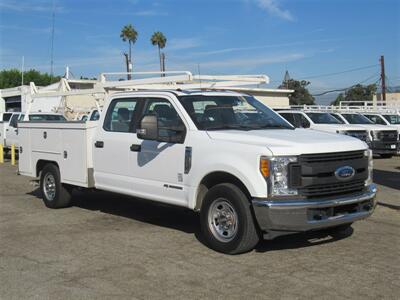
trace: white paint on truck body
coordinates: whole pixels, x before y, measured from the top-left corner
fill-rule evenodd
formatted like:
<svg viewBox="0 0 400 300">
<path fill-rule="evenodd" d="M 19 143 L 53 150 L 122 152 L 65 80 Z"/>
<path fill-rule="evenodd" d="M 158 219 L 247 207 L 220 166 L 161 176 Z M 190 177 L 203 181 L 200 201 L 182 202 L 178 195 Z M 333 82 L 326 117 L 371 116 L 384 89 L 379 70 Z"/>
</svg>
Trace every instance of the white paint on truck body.
<svg viewBox="0 0 400 300">
<path fill-rule="evenodd" d="M 22 148 L 19 169 L 20 174 L 33 177 L 37 176 L 36 166 L 40 160 L 56 162 L 60 168 L 61 182 L 83 187 L 94 187 L 100 189 L 195 209 L 200 184 L 204 177 L 214 172 L 224 172 L 233 175 L 243 183 L 253 198 L 265 198 L 268 194 L 268 188 L 265 179 L 259 171 L 260 157 L 281 156 L 352 151 L 369 149 L 364 142 L 350 137 L 316 131 L 300 129 L 267 129 L 247 131 L 233 130 L 223 130 L 213 131 L 199 130 L 176 96 L 179 92 L 170 92 L 150 91 L 148 92 L 126 92 L 114 94 L 107 99 L 99 121 L 94 122 L 20 123 L 20 144 Z M 140 140 L 134 132 L 110 132 L 103 128 L 108 109 L 113 100 L 123 98 L 129 99 L 140 98 L 154 98 L 167 100 L 176 111 L 186 127 L 186 136 L 183 144 Z M 192 165 L 189 173 L 184 175 L 185 153 L 186 146 L 192 148 Z M 228 96 L 241 94 L 230 92 L 207 92 L 199 91 L 198 95 Z M 141 145 L 141 152 L 136 152 L 131 150 L 131 145 Z M 103 147 L 95 147 L 95 142 L 103 142 Z M 89 177 L 93 170 L 94 181 Z M 44 131 L 48 135 L 44 139 Z M 64 159 L 64 151 L 68 152 Z"/>
</svg>

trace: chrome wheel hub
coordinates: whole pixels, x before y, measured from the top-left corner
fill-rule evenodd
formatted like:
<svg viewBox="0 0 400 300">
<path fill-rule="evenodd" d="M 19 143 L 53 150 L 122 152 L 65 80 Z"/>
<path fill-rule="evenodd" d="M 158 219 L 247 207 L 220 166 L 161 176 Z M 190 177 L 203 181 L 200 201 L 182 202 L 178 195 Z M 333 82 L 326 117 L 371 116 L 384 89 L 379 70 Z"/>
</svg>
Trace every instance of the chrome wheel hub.
<svg viewBox="0 0 400 300">
<path fill-rule="evenodd" d="M 44 178 L 43 191 L 47 199 L 47 200 L 51 201 L 54 200 L 54 199 L 56 195 L 56 181 L 54 177 L 51 173 L 47 173 Z"/>
<path fill-rule="evenodd" d="M 208 213 L 208 223 L 210 230 L 215 238 L 222 242 L 228 242 L 232 240 L 236 236 L 238 229 L 238 219 L 236 211 L 230 203 L 224 199 L 221 198 L 214 201 L 211 206 Z"/>
</svg>

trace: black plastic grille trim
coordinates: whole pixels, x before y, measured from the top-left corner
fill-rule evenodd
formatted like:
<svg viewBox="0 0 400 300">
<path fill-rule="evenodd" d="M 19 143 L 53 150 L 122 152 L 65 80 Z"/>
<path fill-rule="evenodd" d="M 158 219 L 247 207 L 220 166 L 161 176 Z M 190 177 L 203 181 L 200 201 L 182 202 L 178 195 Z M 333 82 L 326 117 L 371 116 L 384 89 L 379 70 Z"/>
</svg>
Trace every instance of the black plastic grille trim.
<svg viewBox="0 0 400 300">
<path fill-rule="evenodd" d="M 357 192 L 363 190 L 364 186 L 364 181 L 352 181 L 354 182 L 341 183 L 331 184 L 317 185 L 309 186 L 305 188 L 300 188 L 299 191 L 302 195 L 310 197 L 322 196 L 326 196 L 342 194 L 351 193 Z"/>
<path fill-rule="evenodd" d="M 316 154 L 305 154 L 300 156 L 299 160 L 300 164 L 303 163 L 320 163 L 324 162 L 341 161 L 349 160 L 360 159 L 364 157 L 364 151 L 349 151 L 347 152 L 340 152 Z"/>
</svg>

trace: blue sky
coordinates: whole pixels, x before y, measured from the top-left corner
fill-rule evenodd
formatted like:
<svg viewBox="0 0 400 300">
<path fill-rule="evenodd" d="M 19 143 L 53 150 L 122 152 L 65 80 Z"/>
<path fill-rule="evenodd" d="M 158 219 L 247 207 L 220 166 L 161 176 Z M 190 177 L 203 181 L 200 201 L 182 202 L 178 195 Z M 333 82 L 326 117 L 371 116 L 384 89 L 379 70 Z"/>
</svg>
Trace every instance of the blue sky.
<svg viewBox="0 0 400 300">
<path fill-rule="evenodd" d="M 270 87 L 276 87 L 282 79 L 286 68 L 294 79 L 310 79 L 312 92 L 317 93 L 332 89 L 346 87 L 359 82 L 372 83 L 378 79 L 380 54 L 385 55 L 387 77 L 390 85 L 400 85 L 400 1 L 394 0 L 157 0 L 116 0 L 112 1 L 98 0 L 54 0 L 55 13 L 54 66 L 55 74 L 63 74 L 65 66 L 69 65 L 74 76 L 96 77 L 100 72 L 124 71 L 124 63 L 122 53 L 127 50 L 127 44 L 121 41 L 119 34 L 124 24 L 132 23 L 139 33 L 138 40 L 133 49 L 135 71 L 158 70 L 157 49 L 150 44 L 149 40 L 152 33 L 157 30 L 164 32 L 168 40 L 165 50 L 168 70 L 190 70 L 196 73 L 199 65 L 202 74 L 248 74 L 261 73 L 269 75 L 271 79 Z M 0 0 L 0 68 L 21 67 L 21 56 L 25 57 L 25 67 L 50 72 L 51 26 L 53 0 Z M 354 69 L 358 70 L 335 75 L 326 75 Z"/>
</svg>

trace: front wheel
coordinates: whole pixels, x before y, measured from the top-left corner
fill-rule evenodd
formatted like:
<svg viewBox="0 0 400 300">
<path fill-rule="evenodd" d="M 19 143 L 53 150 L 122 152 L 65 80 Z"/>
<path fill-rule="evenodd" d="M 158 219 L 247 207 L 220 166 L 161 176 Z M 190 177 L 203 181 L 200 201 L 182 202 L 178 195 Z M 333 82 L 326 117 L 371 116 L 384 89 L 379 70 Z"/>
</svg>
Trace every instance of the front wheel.
<svg viewBox="0 0 400 300">
<path fill-rule="evenodd" d="M 70 206 L 71 202 L 71 190 L 69 189 L 61 183 L 59 170 L 57 166 L 53 164 L 47 164 L 43 169 L 41 173 L 40 180 L 40 186 L 42 194 L 42 198 L 46 206 L 50 208 L 62 208 Z"/>
<path fill-rule="evenodd" d="M 249 251 L 255 247 L 259 241 L 259 236 L 252 214 L 249 200 L 243 192 L 235 185 L 228 183 L 223 183 L 215 186 L 210 189 L 205 196 L 200 213 L 201 227 L 204 238 L 209 247 L 219 252 L 230 254 L 237 254 Z"/>
</svg>

